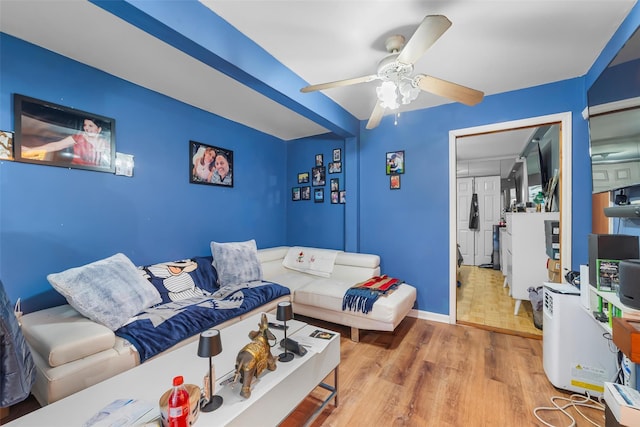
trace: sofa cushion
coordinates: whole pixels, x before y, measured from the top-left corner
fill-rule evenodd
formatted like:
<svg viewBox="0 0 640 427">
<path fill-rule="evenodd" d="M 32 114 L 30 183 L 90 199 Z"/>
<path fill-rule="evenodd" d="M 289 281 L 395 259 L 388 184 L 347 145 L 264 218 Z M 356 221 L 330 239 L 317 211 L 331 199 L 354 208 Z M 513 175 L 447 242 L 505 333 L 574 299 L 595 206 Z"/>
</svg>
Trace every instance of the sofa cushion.
<svg viewBox="0 0 640 427">
<path fill-rule="evenodd" d="M 69 305 L 63 305 L 27 314 L 23 318 L 22 331 L 33 351 L 38 353 L 51 367 L 60 366 L 102 351 L 113 348 L 115 341 L 115 335 L 109 328 L 92 321 L 81 315 Z"/>
<path fill-rule="evenodd" d="M 178 301 L 183 299 L 211 294 L 217 291 L 217 274 L 212 264 L 212 257 L 195 257 L 193 258 L 138 267 L 142 271 L 144 275 L 155 287 L 159 292 L 163 302 L 167 302 Z"/>
<path fill-rule="evenodd" d="M 119 253 L 110 257 L 79 267 L 72 268 L 59 273 L 49 274 L 47 278 L 54 288 L 66 298 L 70 305 L 83 315 L 113 330 L 119 329 L 128 319 L 146 308 L 161 302 L 160 294 L 154 286 L 142 276 L 140 272 L 124 254 Z"/>
<path fill-rule="evenodd" d="M 211 242 L 211 250 L 213 258 L 213 265 L 217 272 L 219 286 L 225 286 L 254 281 L 261 281 L 263 277 L 261 266 L 257 254 L 257 246 L 255 240 L 250 240 L 245 242 L 233 242 L 225 243 Z"/>
</svg>

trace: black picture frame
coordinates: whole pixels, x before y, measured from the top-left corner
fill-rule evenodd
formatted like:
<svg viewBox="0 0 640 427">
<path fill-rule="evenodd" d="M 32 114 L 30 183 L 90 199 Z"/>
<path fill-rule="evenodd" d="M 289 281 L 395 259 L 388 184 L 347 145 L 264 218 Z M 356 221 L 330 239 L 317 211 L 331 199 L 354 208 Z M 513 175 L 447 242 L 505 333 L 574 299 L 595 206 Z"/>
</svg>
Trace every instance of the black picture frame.
<svg viewBox="0 0 640 427">
<path fill-rule="evenodd" d="M 331 178 L 330 181 L 330 191 L 339 191 L 339 178 Z"/>
<path fill-rule="evenodd" d="M 398 150 L 400 151 L 386 152 L 386 160 L 385 167 L 387 175 L 400 174 L 404 174 L 405 170 L 405 163 L 406 159 L 404 150 Z"/>
<path fill-rule="evenodd" d="M 324 188 L 315 188 L 314 191 L 314 202 L 317 203 L 323 203 L 324 201 Z"/>
<path fill-rule="evenodd" d="M 115 119 L 19 94 L 14 94 L 14 159 L 19 162 L 111 173 L 115 172 L 116 145 L 115 140 Z"/>
<path fill-rule="evenodd" d="M 401 182 L 400 175 L 398 174 L 393 174 L 389 176 L 390 184 L 390 189 L 395 190 L 400 189 L 401 187 Z"/>
<path fill-rule="evenodd" d="M 234 187 L 233 172 L 233 151 L 228 149 L 215 146 L 194 141 L 189 141 L 189 183 L 229 187 Z"/>
<path fill-rule="evenodd" d="M 331 204 L 339 204 L 339 191 L 331 191 L 330 194 L 331 200 Z"/>
<path fill-rule="evenodd" d="M 316 154 L 315 157 L 315 166 L 324 166 L 323 155 L 324 154 Z"/>
<path fill-rule="evenodd" d="M 309 172 L 300 172 L 302 173 L 298 173 L 297 179 L 298 183 L 298 184 L 309 183 Z"/>
<path fill-rule="evenodd" d="M 299 187 L 292 187 L 292 201 L 300 201 L 301 199 L 301 188 Z"/>
<path fill-rule="evenodd" d="M 342 163 L 340 162 L 333 162 L 329 163 L 329 174 L 334 174 L 343 172 L 342 171 Z"/>
<path fill-rule="evenodd" d="M 332 158 L 333 162 L 341 162 L 341 149 L 339 148 L 335 148 L 337 149 L 333 149 Z"/>
<path fill-rule="evenodd" d="M 312 186 L 316 187 L 317 186 L 324 186 L 326 183 L 326 168 L 323 166 L 312 167 Z"/>
<path fill-rule="evenodd" d="M 311 198 L 310 193 L 311 195 L 311 187 L 309 186 L 302 186 L 301 189 L 301 200 L 310 200 Z"/>
<path fill-rule="evenodd" d="M 346 192 L 345 190 L 341 190 L 340 192 L 339 190 L 339 203 L 341 204 L 345 204 L 346 202 Z"/>
<path fill-rule="evenodd" d="M 0 160 L 9 160 L 13 162 L 14 158 L 13 152 L 14 152 L 13 146 L 14 136 L 13 132 L 7 131 L 0 131 Z"/>
</svg>

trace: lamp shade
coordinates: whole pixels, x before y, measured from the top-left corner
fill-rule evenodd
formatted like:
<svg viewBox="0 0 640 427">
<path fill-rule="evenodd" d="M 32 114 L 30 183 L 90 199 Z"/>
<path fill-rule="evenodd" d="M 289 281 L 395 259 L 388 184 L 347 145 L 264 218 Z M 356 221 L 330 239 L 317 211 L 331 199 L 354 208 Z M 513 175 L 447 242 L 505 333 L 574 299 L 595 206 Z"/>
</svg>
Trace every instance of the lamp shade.
<svg viewBox="0 0 640 427">
<path fill-rule="evenodd" d="M 277 315 L 276 313 L 277 320 L 284 321 L 285 321 L 289 320 L 293 318 L 293 314 L 292 305 L 290 302 L 282 302 L 278 304 L 277 309 Z"/>
<path fill-rule="evenodd" d="M 198 348 L 198 356 L 203 357 L 212 357 L 221 353 L 222 349 L 220 334 L 219 330 L 215 329 L 210 329 L 201 333 L 200 336 Z"/>
</svg>

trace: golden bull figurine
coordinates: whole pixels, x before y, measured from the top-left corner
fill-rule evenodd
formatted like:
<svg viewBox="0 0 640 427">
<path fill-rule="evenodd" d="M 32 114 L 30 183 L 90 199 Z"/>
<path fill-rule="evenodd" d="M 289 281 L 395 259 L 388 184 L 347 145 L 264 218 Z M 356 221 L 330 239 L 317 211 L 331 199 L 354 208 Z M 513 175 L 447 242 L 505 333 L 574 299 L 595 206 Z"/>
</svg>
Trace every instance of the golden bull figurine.
<svg viewBox="0 0 640 427">
<path fill-rule="evenodd" d="M 271 371 L 276 370 L 276 361 L 271 352 L 270 340 L 276 341 L 276 338 L 268 328 L 268 322 L 266 314 L 263 313 L 260 322 L 258 331 L 250 331 L 249 338 L 253 340 L 243 347 L 236 358 L 234 384 L 240 376 L 242 387 L 240 395 L 246 398 L 250 397 L 251 393 L 250 389 L 253 377 L 258 377 L 266 367 Z"/>
</svg>

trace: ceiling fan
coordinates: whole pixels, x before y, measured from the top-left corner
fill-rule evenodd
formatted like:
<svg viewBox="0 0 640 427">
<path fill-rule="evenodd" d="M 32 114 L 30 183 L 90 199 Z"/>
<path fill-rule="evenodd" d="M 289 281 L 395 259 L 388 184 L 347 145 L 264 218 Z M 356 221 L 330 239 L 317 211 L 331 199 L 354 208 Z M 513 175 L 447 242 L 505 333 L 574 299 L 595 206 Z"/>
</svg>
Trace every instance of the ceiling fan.
<svg viewBox="0 0 640 427">
<path fill-rule="evenodd" d="M 386 49 L 390 54 L 381 60 L 375 74 L 354 78 L 307 86 L 301 89 L 303 93 L 381 80 L 383 83 L 376 89 L 378 100 L 365 128 L 372 129 L 378 126 L 386 109 L 397 109 L 401 103 L 408 104 L 417 97 L 421 90 L 454 100 L 470 106 L 478 103 L 483 99 L 484 93 L 480 91 L 434 77 L 422 74 L 411 76 L 414 64 L 444 33 L 452 24 L 448 18 L 442 15 L 426 15 L 415 32 L 406 44 L 404 36 L 398 35 L 389 37 L 386 42 Z"/>
</svg>

